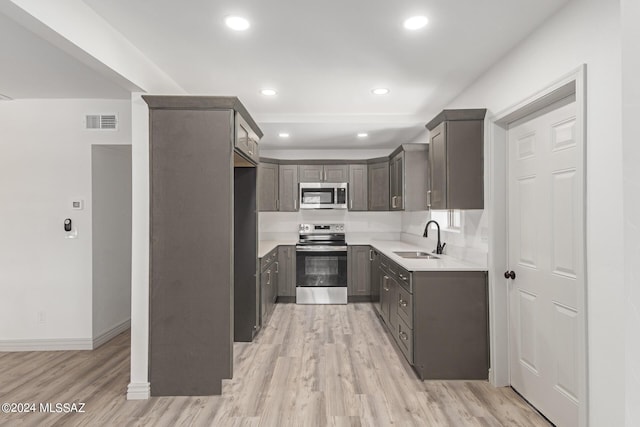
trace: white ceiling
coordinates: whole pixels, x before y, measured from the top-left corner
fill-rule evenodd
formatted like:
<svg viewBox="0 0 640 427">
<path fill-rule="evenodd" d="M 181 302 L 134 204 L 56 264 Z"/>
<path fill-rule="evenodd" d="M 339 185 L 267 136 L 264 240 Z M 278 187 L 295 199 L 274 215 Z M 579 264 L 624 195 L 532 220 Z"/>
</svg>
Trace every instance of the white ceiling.
<svg viewBox="0 0 640 427">
<path fill-rule="evenodd" d="M 444 106 L 568 0 L 321 0 L 191 0 L 179 2 L 174 0 L 83 0 L 190 94 L 237 95 L 264 131 L 263 148 L 389 148 L 423 137 L 425 124 Z M 227 15 L 243 15 L 252 22 L 247 32 L 232 32 L 222 23 Z M 405 18 L 418 14 L 428 15 L 430 21 L 427 28 L 410 33 L 401 26 Z M 267 99 L 258 92 L 265 87 L 275 88 L 279 95 Z M 391 92 L 384 96 L 375 96 L 369 91 L 378 86 L 388 87 Z M 354 136 L 358 132 L 368 132 L 370 136 L 365 141 Z M 283 130 L 292 136 L 284 141 L 276 135 Z M 70 70 L 68 81 L 74 81 L 78 70 Z"/>
<path fill-rule="evenodd" d="M 0 12 L 0 93 L 14 99 L 39 98 L 89 98 L 130 99 L 131 93 L 52 44 L 33 33 L 5 15 Z"/>
</svg>

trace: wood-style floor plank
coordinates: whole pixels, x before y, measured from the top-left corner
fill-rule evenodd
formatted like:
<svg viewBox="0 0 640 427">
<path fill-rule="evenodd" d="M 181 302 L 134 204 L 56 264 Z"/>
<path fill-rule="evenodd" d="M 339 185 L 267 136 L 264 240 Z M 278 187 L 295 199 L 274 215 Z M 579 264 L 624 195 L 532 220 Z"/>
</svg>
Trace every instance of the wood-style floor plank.
<svg viewBox="0 0 640 427">
<path fill-rule="evenodd" d="M 158 397 L 143 401 L 127 401 L 125 396 L 129 375 L 129 332 L 124 333 L 94 351 L 0 353 L 0 403 L 9 402 L 81 402 L 86 403 L 85 414 L 54 414 L 48 413 L 0 414 L 0 426 L 218 426 L 257 427 L 312 426 L 325 427 L 432 426 L 533 427 L 550 425 L 510 388 L 495 388 L 484 381 L 419 381 L 368 303 L 358 303 L 344 306 L 325 306 L 278 304 L 270 320 L 253 343 L 235 343 L 234 348 L 234 379 L 223 381 L 223 394 L 219 396 L 177 397 Z"/>
</svg>

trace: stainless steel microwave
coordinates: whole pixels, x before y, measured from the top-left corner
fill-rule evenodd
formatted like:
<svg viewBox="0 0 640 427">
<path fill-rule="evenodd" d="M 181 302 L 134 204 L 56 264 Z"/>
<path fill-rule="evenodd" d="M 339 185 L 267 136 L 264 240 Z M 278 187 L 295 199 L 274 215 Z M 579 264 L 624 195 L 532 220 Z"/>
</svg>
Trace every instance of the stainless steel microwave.
<svg viewBox="0 0 640 427">
<path fill-rule="evenodd" d="M 300 183 L 299 192 L 299 203 L 300 209 L 347 209 L 347 183 Z"/>
</svg>

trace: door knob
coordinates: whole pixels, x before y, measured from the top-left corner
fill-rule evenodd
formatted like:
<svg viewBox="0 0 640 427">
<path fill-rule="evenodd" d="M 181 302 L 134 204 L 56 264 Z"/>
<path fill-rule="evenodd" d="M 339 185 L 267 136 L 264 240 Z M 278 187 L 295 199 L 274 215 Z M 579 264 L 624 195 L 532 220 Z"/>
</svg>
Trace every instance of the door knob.
<svg viewBox="0 0 640 427">
<path fill-rule="evenodd" d="M 504 274 L 505 279 L 515 279 L 516 277 L 516 273 L 513 271 L 506 271 Z"/>
</svg>

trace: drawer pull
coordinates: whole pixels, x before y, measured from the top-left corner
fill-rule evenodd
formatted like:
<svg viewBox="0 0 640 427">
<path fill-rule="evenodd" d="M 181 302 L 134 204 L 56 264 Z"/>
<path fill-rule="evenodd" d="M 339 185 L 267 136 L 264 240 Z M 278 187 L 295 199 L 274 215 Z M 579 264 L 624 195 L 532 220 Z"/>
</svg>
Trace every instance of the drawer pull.
<svg viewBox="0 0 640 427">
<path fill-rule="evenodd" d="M 403 307 L 407 307 L 407 301 L 405 301 L 401 299 L 399 301 L 399 306 Z"/>
<path fill-rule="evenodd" d="M 399 336 L 402 340 L 407 341 L 408 339 L 408 335 L 404 332 L 400 331 L 399 334 Z"/>
</svg>

